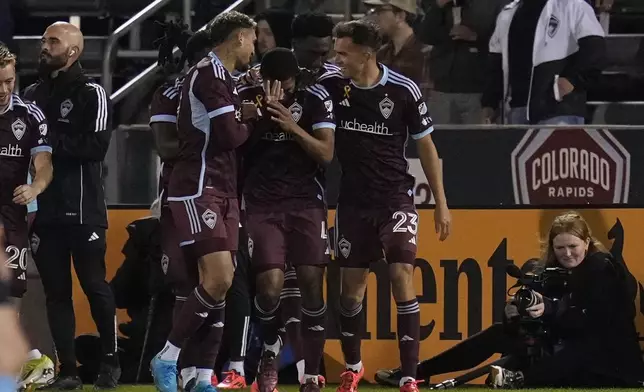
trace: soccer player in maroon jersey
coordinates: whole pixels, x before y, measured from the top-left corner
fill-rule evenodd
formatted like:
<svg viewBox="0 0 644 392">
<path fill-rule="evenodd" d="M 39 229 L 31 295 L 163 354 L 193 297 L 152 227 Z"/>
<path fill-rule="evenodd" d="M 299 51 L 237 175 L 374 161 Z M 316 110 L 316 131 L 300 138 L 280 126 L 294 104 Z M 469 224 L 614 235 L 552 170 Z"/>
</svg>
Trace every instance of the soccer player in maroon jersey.
<svg viewBox="0 0 644 392">
<path fill-rule="evenodd" d="M 177 78 L 160 86 L 154 93 L 150 107 L 150 126 L 152 130 L 156 148 L 162 163 L 159 181 L 159 188 L 161 208 L 160 222 L 162 239 L 161 244 L 163 252 L 161 263 L 167 279 L 172 285 L 175 295 L 174 320 L 178 319 L 181 309 L 189 294 L 198 283 L 198 273 L 196 264 L 187 265 L 184 261 L 175 226 L 167 199 L 170 178 L 179 149 L 179 141 L 177 133 L 177 114 L 181 90 L 184 80 L 184 74 Z M 166 36 L 160 47 L 160 53 L 167 53 L 168 58 L 160 58 L 160 62 L 169 73 L 183 73 L 184 63 L 191 67 L 207 56 L 212 47 L 209 31 L 203 30 L 195 33 L 183 44 L 181 60 L 176 64 L 172 51 L 175 45 L 182 45 L 178 41 L 184 36 L 177 37 L 171 32 L 181 30 L 181 26 L 170 24 L 167 28 Z M 199 354 L 200 337 L 198 332 L 188 342 L 180 358 L 182 388 L 188 392 L 196 382 L 198 359 L 194 358 Z M 217 384 L 216 376 L 212 381 Z"/>
<path fill-rule="evenodd" d="M 252 265 L 256 274 L 256 293 L 255 305 L 263 327 L 264 350 L 258 376 L 259 392 L 272 392 L 277 384 L 277 358 L 282 343 L 278 339 L 280 296 L 284 282 L 284 270 L 287 263 L 295 267 L 302 297 L 302 338 L 308 346 L 304 351 L 305 371 L 302 390 L 308 392 L 319 391 L 318 379 L 319 367 L 324 348 L 326 306 L 323 295 L 324 272 L 329 256 L 323 167 L 333 159 L 333 151 L 335 122 L 331 98 L 322 85 L 301 88 L 296 81 L 299 69 L 294 53 L 288 49 L 277 48 L 264 54 L 261 65 L 261 73 L 266 86 L 244 89 L 242 96 L 257 101 L 264 117 L 268 116 L 275 124 L 263 133 L 260 140 L 250 147 L 244 158 L 244 196 L 249 241 L 253 242 Z"/>
<path fill-rule="evenodd" d="M 27 215 L 27 205 L 36 199 L 46 188 L 52 180 L 53 172 L 51 153 L 52 149 L 48 141 L 48 125 L 45 116 L 39 107 L 13 94 L 16 77 L 15 67 L 17 58 L 5 46 L 0 44 L 0 221 L 3 227 L 0 238 L 6 246 L 1 248 L 8 258 L 3 264 L 7 266 L 10 274 L 10 290 L 9 295 L 15 299 L 16 311 L 20 306 L 20 301 L 27 289 L 27 254 L 29 246 Z M 26 366 L 31 369 L 31 374 L 23 374 L 20 379 L 21 385 L 44 382 L 53 380 L 53 364 L 50 359 L 43 355 L 37 350 L 31 350 Z M 35 174 L 31 184 L 26 184 L 31 163 L 35 167 Z M 47 369 L 52 372 L 44 374 Z"/>
<path fill-rule="evenodd" d="M 415 378 L 419 350 L 419 306 L 413 284 L 413 273 L 417 248 L 418 216 L 413 201 L 414 178 L 408 173 L 405 152 L 408 136 L 415 140 L 422 166 L 436 200 L 435 227 L 442 241 L 448 236 L 451 220 L 445 197 L 437 152 L 431 137 L 433 127 L 424 98 L 414 82 L 378 63 L 375 56 L 380 44 L 379 33 L 376 26 L 366 21 L 352 21 L 335 26 L 335 38 L 336 64 L 341 68 L 341 72 L 330 72 L 320 78 L 319 83 L 324 85 L 333 97 L 337 122 L 336 149 L 342 172 L 335 227 L 336 257 L 342 268 L 342 290 L 340 304 L 341 340 L 346 366 L 338 392 L 355 392 L 364 373 L 360 353 L 361 315 L 369 264 L 378 260 L 384 255 L 389 264 L 392 289 L 398 310 L 397 327 L 403 376 L 400 385 L 402 392 L 418 391 Z"/>
<path fill-rule="evenodd" d="M 186 342 L 204 325 L 211 329 L 202 341 L 199 358 L 204 361 L 198 365 L 197 383 L 193 392 L 212 391 L 211 378 L 223 331 L 224 321 L 225 297 L 233 278 L 234 266 L 231 251 L 236 251 L 238 246 L 239 212 L 237 197 L 237 157 L 235 149 L 247 140 L 253 127 L 250 122 L 243 122 L 242 106 L 231 72 L 237 69 L 248 67 L 254 54 L 255 22 L 246 15 L 236 12 L 226 12 L 216 17 L 209 27 L 213 49 L 208 56 L 189 71 L 182 87 L 177 121 L 178 125 L 179 151 L 169 184 L 168 199 L 185 261 L 198 260 L 199 284 L 188 297 L 163 349 L 150 363 L 157 388 L 162 392 L 176 392 L 177 359 Z"/>
</svg>

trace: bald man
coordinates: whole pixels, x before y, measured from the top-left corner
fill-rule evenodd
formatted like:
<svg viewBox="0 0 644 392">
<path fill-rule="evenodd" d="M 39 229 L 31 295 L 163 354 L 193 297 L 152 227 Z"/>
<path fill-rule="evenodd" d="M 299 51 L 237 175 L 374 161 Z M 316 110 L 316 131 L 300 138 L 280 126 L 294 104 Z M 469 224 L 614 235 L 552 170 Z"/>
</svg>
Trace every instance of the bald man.
<svg viewBox="0 0 644 392">
<path fill-rule="evenodd" d="M 53 152 L 54 179 L 47 190 L 38 196 L 39 209 L 33 225 L 31 240 L 32 252 L 43 283 L 51 332 L 61 366 L 53 388 L 67 390 L 78 389 L 82 385 L 77 373 L 74 343 L 75 323 L 72 297 L 71 258 L 81 286 L 89 301 L 92 315 L 101 338 L 103 354 L 102 362 L 95 386 L 100 389 L 115 388 L 121 373 L 116 352 L 116 330 L 114 297 L 105 279 L 105 261 L 107 220 L 102 175 L 102 163 L 108 149 L 110 138 L 110 109 L 109 100 L 103 88 L 85 76 L 78 60 L 83 51 L 83 35 L 78 28 L 68 23 L 58 22 L 48 27 L 41 39 L 40 67 L 40 80 L 26 89 L 25 96 L 42 108 L 50 124 L 50 142 Z"/>
</svg>

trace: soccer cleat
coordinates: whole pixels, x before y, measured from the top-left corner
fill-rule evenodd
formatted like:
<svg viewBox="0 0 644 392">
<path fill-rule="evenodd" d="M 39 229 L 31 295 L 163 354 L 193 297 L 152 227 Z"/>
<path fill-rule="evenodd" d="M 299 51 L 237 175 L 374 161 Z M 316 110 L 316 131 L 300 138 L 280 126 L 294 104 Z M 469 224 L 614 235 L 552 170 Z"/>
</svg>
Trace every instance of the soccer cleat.
<svg viewBox="0 0 644 392">
<path fill-rule="evenodd" d="M 400 381 L 402 377 L 402 373 L 400 368 L 395 369 L 382 369 L 377 371 L 374 378 L 377 383 L 384 386 L 389 386 L 398 387 Z"/>
<path fill-rule="evenodd" d="M 312 380 L 307 380 L 307 382 L 306 383 L 301 385 L 299 391 L 302 392 L 320 392 L 320 385 Z M 319 383 L 319 378 L 318 381 Z"/>
<path fill-rule="evenodd" d="M 202 381 L 197 383 L 192 390 L 194 392 L 217 392 L 217 390 L 215 386 L 214 386 L 210 383 Z"/>
<path fill-rule="evenodd" d="M 251 384 L 250 391 L 251 392 L 259 392 L 259 387 L 257 381 L 255 381 Z M 276 388 L 272 391 L 275 392 L 279 392 L 277 388 Z"/>
<path fill-rule="evenodd" d="M 247 387 L 246 381 L 244 376 L 240 375 L 236 370 L 232 370 L 223 373 L 225 376 L 224 380 L 216 386 L 219 389 L 239 389 Z"/>
<path fill-rule="evenodd" d="M 54 382 L 55 374 L 55 368 L 51 359 L 45 355 L 43 355 L 38 359 L 34 359 L 27 362 L 23 365 L 18 383 L 19 389 L 37 389 L 51 384 Z"/>
<path fill-rule="evenodd" d="M 487 381 L 490 387 L 497 389 L 520 389 L 523 385 L 523 374 L 519 371 L 516 372 L 505 369 L 499 366 L 494 365 L 490 367 L 490 373 Z"/>
<path fill-rule="evenodd" d="M 109 365 L 105 363 L 101 363 L 98 376 L 94 385 L 94 390 L 101 390 L 114 389 L 118 387 L 118 382 L 121 376 L 121 370 L 119 366 Z"/>
<path fill-rule="evenodd" d="M 259 392 L 272 392 L 277 388 L 278 378 L 277 360 L 275 354 L 269 350 L 265 350 L 260 361 L 259 370 L 257 377 L 257 381 Z"/>
<path fill-rule="evenodd" d="M 400 388 L 400 392 L 419 392 L 418 385 L 418 383 L 422 383 L 424 381 L 420 380 L 412 380 L 405 382 Z"/>
<path fill-rule="evenodd" d="M 318 375 L 318 386 L 319 384 L 320 388 L 324 388 L 326 385 L 326 380 L 324 376 L 320 375 Z M 300 385 L 304 385 L 305 384 L 305 380 L 303 378 L 298 381 L 300 381 Z"/>
<path fill-rule="evenodd" d="M 81 390 L 83 386 L 81 379 L 77 376 L 59 376 L 55 381 L 43 389 L 52 390 L 59 390 L 68 391 L 77 390 Z"/>
<path fill-rule="evenodd" d="M 349 369 L 347 369 L 341 374 L 340 379 L 341 377 L 341 382 L 340 386 L 336 390 L 336 392 L 357 392 L 359 381 L 363 378 L 364 374 L 364 368 L 363 366 L 359 372 L 355 372 Z"/>
<path fill-rule="evenodd" d="M 155 355 L 150 364 L 150 368 L 154 381 L 156 387 L 159 392 L 177 392 L 178 388 L 177 383 L 177 363 L 173 361 L 165 361 L 156 356 Z"/>
</svg>

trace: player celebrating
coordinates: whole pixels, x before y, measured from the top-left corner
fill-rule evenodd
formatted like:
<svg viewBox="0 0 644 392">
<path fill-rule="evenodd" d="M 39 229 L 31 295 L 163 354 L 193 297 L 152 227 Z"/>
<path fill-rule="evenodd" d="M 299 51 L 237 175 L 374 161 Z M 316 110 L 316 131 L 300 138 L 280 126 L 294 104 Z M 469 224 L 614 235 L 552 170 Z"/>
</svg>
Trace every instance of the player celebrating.
<svg viewBox="0 0 644 392">
<path fill-rule="evenodd" d="M 160 219 L 163 251 L 162 266 L 175 293 L 174 322 L 178 319 L 182 307 L 188 296 L 198 282 L 198 271 L 194 268 L 186 268 L 179 242 L 176 237 L 177 232 L 167 199 L 169 182 L 175 160 L 179 151 L 179 140 L 177 134 L 177 113 L 184 74 L 172 81 L 165 83 L 156 90 L 153 96 L 150 108 L 150 126 L 153 132 L 155 145 L 162 163 L 159 184 L 161 211 Z M 191 32 L 176 24 L 170 22 L 166 27 L 165 35 L 159 49 L 161 63 L 170 74 L 182 73 L 186 60 L 189 67 L 193 66 L 207 55 L 212 47 L 208 30 L 200 31 L 190 36 Z M 196 355 L 198 355 L 200 343 L 196 334 L 194 341 L 190 340 L 180 357 L 182 389 L 189 392 L 196 383 Z M 180 62 L 175 64 L 172 52 L 175 45 L 181 47 L 182 55 Z M 216 386 L 216 376 L 213 380 Z"/>
<path fill-rule="evenodd" d="M 0 221 L 3 222 L 7 257 L 6 263 L 11 275 L 10 296 L 16 299 L 16 309 L 19 309 L 19 303 L 27 288 L 26 274 L 28 245 L 27 206 L 51 183 L 53 172 L 51 154 L 52 150 L 48 142 L 48 128 L 45 116 L 37 106 L 23 100 L 13 93 L 16 76 L 15 68 L 16 58 L 6 46 L 0 44 L 0 183 Z M 28 355 L 28 362 L 24 365 L 19 382 L 20 387 L 31 385 L 41 386 L 53 381 L 54 367 L 50 358 L 33 349 Z M 31 184 L 26 184 L 32 159 L 35 170 L 35 176 Z"/>
<path fill-rule="evenodd" d="M 244 162 L 245 171 L 244 196 L 249 237 L 253 244 L 252 264 L 257 274 L 255 303 L 259 319 L 264 323 L 264 350 L 261 361 L 258 382 L 260 392 L 272 392 L 277 384 L 277 356 L 281 347 L 278 339 L 280 294 L 284 283 L 284 268 L 287 263 L 295 267 L 302 296 L 302 338 L 308 345 L 304 352 L 305 370 L 303 390 L 308 392 L 319 391 L 318 379 L 319 367 L 324 348 L 326 307 L 323 295 L 324 268 L 328 260 L 329 252 L 327 234 L 324 181 L 322 167 L 332 161 L 335 123 L 331 98 L 322 85 L 315 85 L 299 90 L 295 80 L 300 70 L 294 55 L 289 49 L 277 48 L 264 54 L 261 65 L 261 74 L 265 82 L 264 88 L 247 89 L 241 93 L 257 102 L 264 116 L 269 116 L 275 123 L 247 153 Z"/>
<path fill-rule="evenodd" d="M 375 56 L 380 44 L 379 33 L 376 26 L 366 21 L 354 21 L 340 24 L 334 29 L 336 61 L 342 72 L 331 72 L 320 79 L 334 99 L 338 124 L 336 135 L 336 150 L 342 169 L 339 200 L 336 215 L 336 256 L 342 268 L 342 284 L 340 304 L 341 340 L 346 366 L 338 392 L 355 392 L 364 372 L 360 356 L 361 310 L 367 282 L 369 264 L 382 258 L 383 252 L 389 264 L 393 295 L 398 309 L 397 321 L 400 356 L 403 374 L 400 384 L 401 392 L 417 391 L 415 376 L 419 352 L 419 307 L 413 284 L 413 272 L 417 247 L 418 216 L 413 203 L 414 177 L 408 174 L 405 153 L 408 135 L 415 139 L 422 166 L 436 200 L 435 220 L 436 230 L 442 241 L 448 236 L 451 220 L 445 197 L 437 152 L 431 137 L 433 126 L 425 102 L 418 87 L 414 82 L 378 63 Z"/>
<path fill-rule="evenodd" d="M 253 57 L 255 37 L 255 22 L 246 15 L 236 12 L 226 12 L 216 17 L 210 27 L 210 35 L 214 48 L 210 54 L 189 71 L 182 87 L 178 118 L 179 154 L 170 179 L 168 200 L 184 255 L 184 260 L 198 260 L 199 284 L 188 297 L 163 349 L 150 363 L 157 388 L 162 392 L 177 392 L 176 375 L 178 357 L 187 340 L 203 326 L 210 330 L 202 341 L 195 392 L 212 391 L 211 378 L 223 331 L 224 321 L 225 297 L 233 278 L 234 266 L 231 251 L 237 251 L 239 220 L 239 211 L 237 199 L 237 158 L 235 150 L 250 136 L 252 126 L 243 123 L 241 103 L 231 73 L 236 69 L 247 67 Z"/>
</svg>

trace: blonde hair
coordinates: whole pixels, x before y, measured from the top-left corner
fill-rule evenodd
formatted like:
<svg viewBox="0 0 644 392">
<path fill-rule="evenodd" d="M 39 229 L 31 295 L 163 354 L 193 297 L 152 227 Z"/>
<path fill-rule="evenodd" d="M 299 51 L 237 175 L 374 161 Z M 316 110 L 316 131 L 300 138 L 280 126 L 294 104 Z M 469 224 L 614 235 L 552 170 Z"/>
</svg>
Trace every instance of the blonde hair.
<svg viewBox="0 0 644 392">
<path fill-rule="evenodd" d="M 570 234 L 584 241 L 589 241 L 588 254 L 593 254 L 598 252 L 609 253 L 606 247 L 600 241 L 593 237 L 591 229 L 583 217 L 577 211 L 570 211 L 557 216 L 554 220 L 548 234 L 547 240 L 543 241 L 542 248 L 542 261 L 546 266 L 550 266 L 558 264 L 553 247 L 553 241 L 556 236 L 560 234 Z"/>
<path fill-rule="evenodd" d="M 16 61 L 16 56 L 9 49 L 9 48 L 4 45 L 0 44 L 0 68 L 4 68 L 8 66 L 9 65 L 14 65 L 15 67 Z"/>
</svg>

